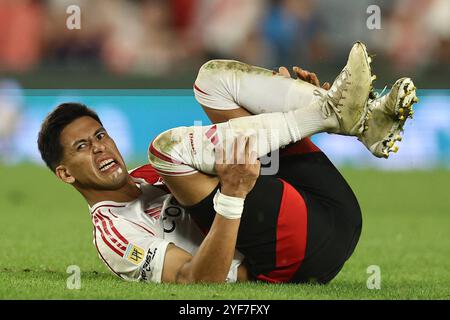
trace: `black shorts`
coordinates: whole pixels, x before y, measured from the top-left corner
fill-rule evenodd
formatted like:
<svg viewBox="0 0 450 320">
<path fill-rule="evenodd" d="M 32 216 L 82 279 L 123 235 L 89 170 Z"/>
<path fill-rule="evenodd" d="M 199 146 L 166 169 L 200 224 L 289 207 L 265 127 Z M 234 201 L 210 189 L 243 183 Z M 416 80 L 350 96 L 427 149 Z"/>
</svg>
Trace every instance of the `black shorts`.
<svg viewBox="0 0 450 320">
<path fill-rule="evenodd" d="M 280 158 L 280 170 L 275 176 L 260 176 L 253 189 L 246 198 L 237 240 L 236 248 L 245 256 L 244 263 L 254 279 L 270 282 L 286 282 L 299 283 L 310 282 L 327 283 L 335 277 L 353 252 L 359 239 L 362 225 L 360 208 L 353 192 L 345 180 L 327 157 L 306 138 L 286 150 Z M 206 233 L 212 224 L 215 214 L 213 203 L 214 191 L 198 204 L 186 208 L 201 229 Z"/>
</svg>

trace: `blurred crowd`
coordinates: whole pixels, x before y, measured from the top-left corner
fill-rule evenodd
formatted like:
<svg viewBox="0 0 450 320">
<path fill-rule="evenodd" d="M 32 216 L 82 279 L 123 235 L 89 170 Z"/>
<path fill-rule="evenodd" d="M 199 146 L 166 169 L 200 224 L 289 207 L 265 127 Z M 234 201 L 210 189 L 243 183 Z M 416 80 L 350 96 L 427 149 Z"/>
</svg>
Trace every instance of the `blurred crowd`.
<svg viewBox="0 0 450 320">
<path fill-rule="evenodd" d="M 0 0 L 0 71 L 15 73 L 26 73 L 37 69 L 54 68 L 96 68 L 117 74 L 158 76 L 171 72 L 197 67 L 208 58 L 230 58 L 272 68 L 278 65 L 297 65 L 318 66 L 325 64 L 332 64 L 346 55 L 351 44 L 358 39 L 365 41 L 381 58 L 389 62 L 394 71 L 419 73 L 430 68 L 450 66 L 450 0 L 397 0 L 393 1 L 347 0 L 128 0 Z M 69 30 L 66 26 L 66 20 L 70 15 L 66 11 L 70 5 L 78 5 L 81 10 L 81 30 Z M 367 9 L 373 2 L 381 8 L 381 29 L 370 30 L 366 23 L 369 16 Z"/>
</svg>

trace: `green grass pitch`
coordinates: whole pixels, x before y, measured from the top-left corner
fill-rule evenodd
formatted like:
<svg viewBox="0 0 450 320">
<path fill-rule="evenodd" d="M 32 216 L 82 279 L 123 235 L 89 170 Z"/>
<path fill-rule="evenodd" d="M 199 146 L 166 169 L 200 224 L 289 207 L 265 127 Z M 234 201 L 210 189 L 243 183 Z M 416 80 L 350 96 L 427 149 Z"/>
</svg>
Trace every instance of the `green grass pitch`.
<svg viewBox="0 0 450 320">
<path fill-rule="evenodd" d="M 272 285 L 259 283 L 212 285 L 160 285 L 141 283 L 127 283 L 113 276 L 99 259 L 92 243 L 92 228 L 87 207 L 80 195 L 70 187 L 60 182 L 45 168 L 28 165 L 11 167 L 0 166 L 0 299 L 266 299 L 450 299 L 450 171 L 441 170 L 433 171 L 383 172 L 364 170 L 343 170 L 343 174 L 355 191 L 363 211 L 363 230 L 361 239 L 354 254 L 346 264 L 340 274 L 328 285 Z M 65 272 L 69 265 L 78 265 L 81 270 L 81 290 L 69 290 L 65 284 L 70 275 Z M 381 289 L 369 290 L 366 284 L 368 277 L 367 268 L 372 265 L 379 265 L 381 273 Z"/>
</svg>

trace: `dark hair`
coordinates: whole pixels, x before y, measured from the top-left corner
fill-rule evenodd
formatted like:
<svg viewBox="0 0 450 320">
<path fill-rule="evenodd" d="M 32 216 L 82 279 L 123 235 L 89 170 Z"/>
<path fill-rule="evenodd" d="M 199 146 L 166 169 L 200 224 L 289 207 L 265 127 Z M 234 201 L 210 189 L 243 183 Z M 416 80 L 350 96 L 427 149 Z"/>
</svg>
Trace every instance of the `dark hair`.
<svg viewBox="0 0 450 320">
<path fill-rule="evenodd" d="M 80 117 L 87 116 L 91 117 L 102 125 L 97 113 L 87 107 L 83 104 L 77 103 L 63 103 L 58 106 L 50 113 L 46 117 L 42 124 L 41 129 L 38 135 L 38 147 L 42 158 L 48 167 L 54 172 L 61 160 L 63 155 L 63 147 L 60 141 L 60 136 L 63 129 L 72 122 Z"/>
</svg>

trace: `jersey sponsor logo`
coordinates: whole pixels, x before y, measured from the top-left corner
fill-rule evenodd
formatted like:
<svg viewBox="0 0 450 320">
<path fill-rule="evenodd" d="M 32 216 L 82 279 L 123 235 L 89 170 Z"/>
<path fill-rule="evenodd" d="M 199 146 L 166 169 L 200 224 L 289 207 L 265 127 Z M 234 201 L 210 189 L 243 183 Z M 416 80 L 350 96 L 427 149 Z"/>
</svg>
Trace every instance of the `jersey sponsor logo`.
<svg viewBox="0 0 450 320">
<path fill-rule="evenodd" d="M 127 250 L 124 257 L 125 258 L 129 261 L 136 265 L 139 265 L 142 261 L 144 257 L 144 249 L 143 249 L 138 246 L 133 244 L 129 244 L 127 248 Z"/>
<path fill-rule="evenodd" d="M 195 148 L 194 139 L 194 135 L 193 133 L 189 133 L 189 142 L 190 140 L 191 149 L 194 155 L 198 154 L 197 153 L 196 149 Z"/>
<path fill-rule="evenodd" d="M 168 206 L 164 209 L 164 216 L 162 220 L 163 222 L 163 229 L 165 233 L 171 233 L 175 230 L 176 226 L 176 222 L 175 220 L 180 216 L 181 216 L 184 211 L 185 210 L 181 207 L 180 207 L 178 203 L 174 197 L 172 197 L 170 201 Z"/>
<path fill-rule="evenodd" d="M 163 227 L 164 233 L 171 233 L 175 230 L 176 226 L 176 222 L 172 219 L 170 219 L 166 217 L 164 217 L 163 220 Z"/>
<path fill-rule="evenodd" d="M 157 250 L 157 248 L 155 248 L 152 252 L 151 249 L 148 250 L 145 262 L 144 263 L 141 272 L 141 277 L 143 281 L 146 281 L 147 279 L 147 273 L 151 272 L 150 262 L 151 264 L 151 262 L 154 258 L 156 254 Z"/>
<path fill-rule="evenodd" d="M 170 217 L 174 217 L 172 218 L 178 217 L 182 214 L 183 210 L 183 209 L 177 206 L 170 206 L 166 207 L 164 212 L 165 216 Z"/>
</svg>

